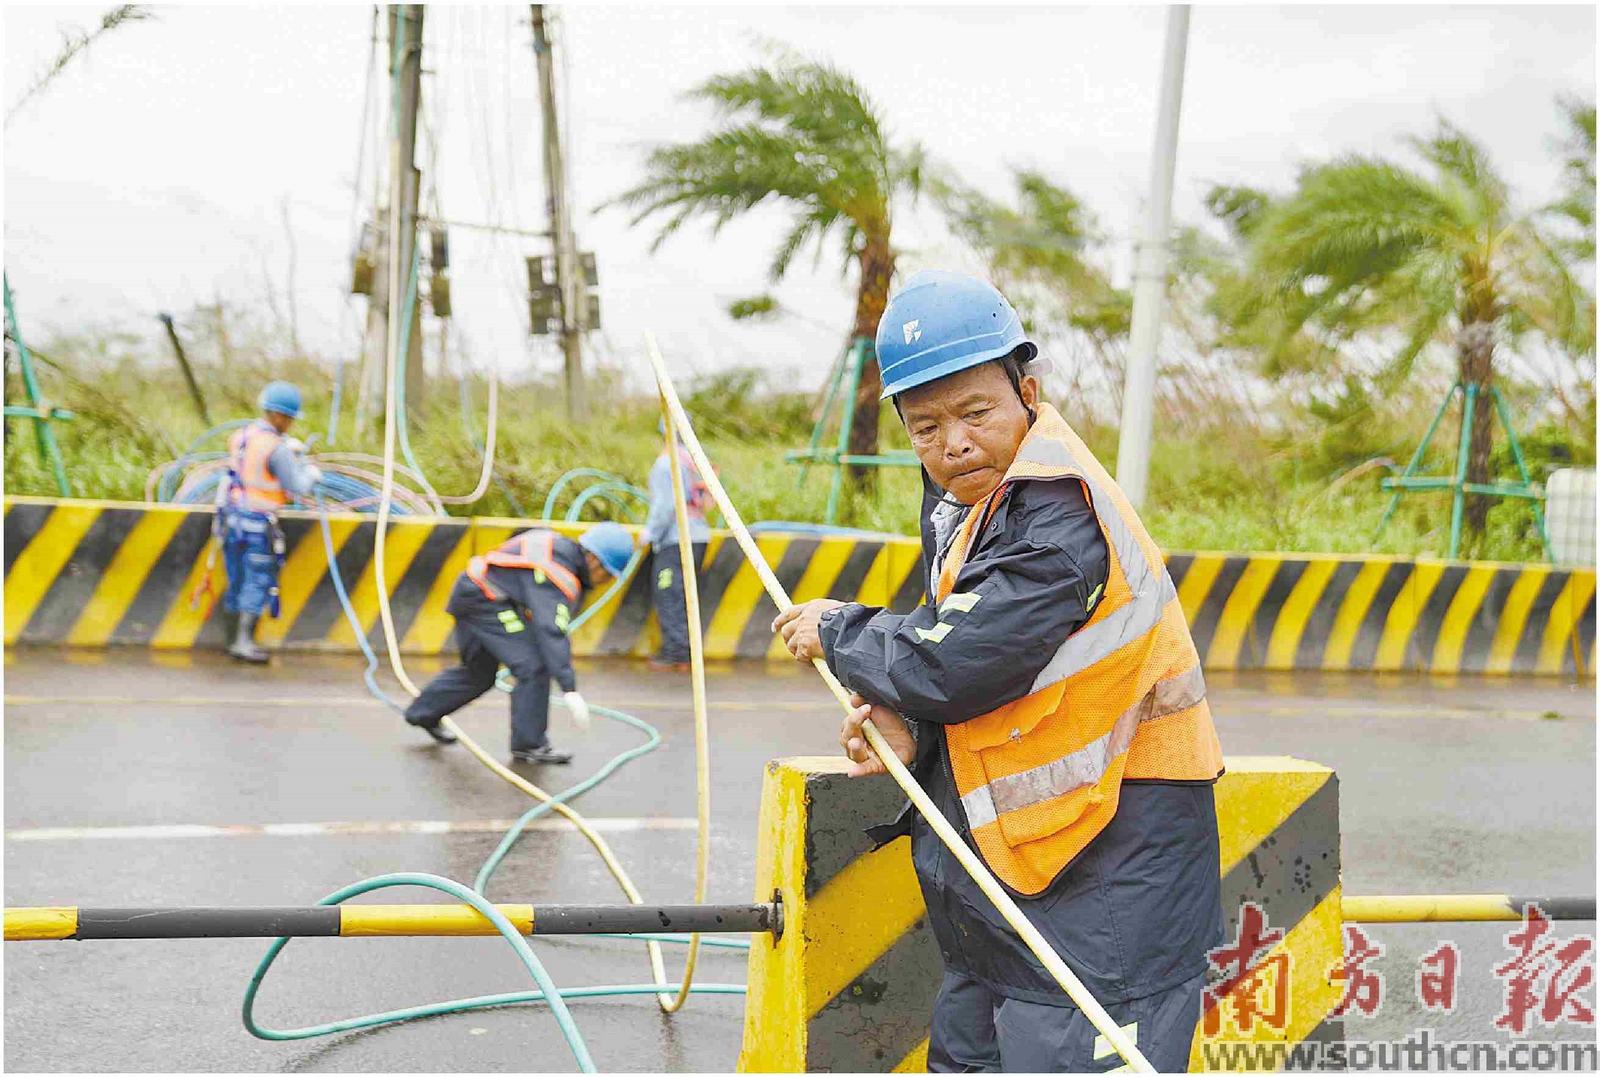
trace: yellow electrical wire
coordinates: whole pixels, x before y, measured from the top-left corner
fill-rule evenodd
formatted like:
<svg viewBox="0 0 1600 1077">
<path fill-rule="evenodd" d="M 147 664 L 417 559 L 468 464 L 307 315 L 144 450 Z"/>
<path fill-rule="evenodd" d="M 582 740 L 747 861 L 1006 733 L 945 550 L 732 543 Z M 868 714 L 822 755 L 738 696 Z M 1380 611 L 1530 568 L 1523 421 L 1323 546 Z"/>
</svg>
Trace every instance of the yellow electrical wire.
<svg viewBox="0 0 1600 1077">
<path fill-rule="evenodd" d="M 390 664 L 397 678 L 409 694 L 416 698 L 421 692 L 405 670 L 398 646 L 398 635 L 394 626 L 384 562 L 385 540 L 392 486 L 394 459 L 394 354 L 392 350 L 388 361 L 389 386 L 386 397 L 385 450 L 384 482 L 381 492 L 374 553 L 376 589 Z M 604 838 L 589 825 L 582 815 L 564 803 L 555 801 L 552 809 L 574 824 L 595 849 L 631 904 L 643 904 L 642 896 Z M 449 716 L 440 723 L 457 737 L 467 750 L 501 779 L 541 802 L 553 802 L 552 795 L 513 772 L 493 758 Z M 666 983 L 665 964 L 659 944 L 651 939 L 646 943 L 655 982 Z"/>
<path fill-rule="evenodd" d="M 703 645 L 698 592 L 697 568 L 690 534 L 686 499 L 677 448 L 677 424 L 663 394 L 662 405 L 667 457 L 671 474 L 680 561 L 685 597 L 685 612 L 690 642 L 692 691 L 695 723 L 698 840 L 696 864 L 695 903 L 705 902 L 709 867 L 709 734 L 705 693 Z M 656 997 L 664 1012 L 673 1014 L 688 1000 L 700 948 L 700 933 L 690 934 L 684 972 L 676 998 L 661 993 Z"/>
<path fill-rule="evenodd" d="M 938 809 L 869 719 L 861 726 L 872 749 L 926 821 L 1047 970 L 1118 1054 L 1137 1072 L 1155 1073 L 1150 1063 L 1069 968 Z M 673 386 L 652 334 L 645 334 L 646 351 L 663 398 L 681 430 L 685 444 L 735 538 L 769 596 L 781 611 L 793 604 L 786 591 L 767 564 L 706 457 Z M 812 663 L 840 704 L 850 713 L 855 709 L 846 690 L 820 658 Z"/>
<path fill-rule="evenodd" d="M 383 473 L 374 548 L 374 575 L 387 652 L 395 676 L 411 697 L 421 693 L 404 668 L 393 618 L 385 566 L 386 533 L 394 489 L 396 434 L 396 383 L 400 325 L 391 323 L 386 359 Z M 498 777 L 542 803 L 552 803 L 553 810 L 569 821 L 589 840 L 631 904 L 643 904 L 643 897 L 605 839 L 577 811 L 498 762 L 448 716 L 440 723 L 458 738 L 463 746 Z M 704 700 L 703 655 L 699 640 L 698 593 L 692 573 L 686 577 L 686 604 L 692 595 L 691 654 L 695 670 L 699 836 L 696 901 L 704 901 L 709 848 L 709 764 Z M 697 934 L 691 942 L 688 962 L 676 999 L 666 993 L 658 994 L 658 1003 L 666 1013 L 680 1009 L 688 997 L 700 942 Z M 645 940 L 654 983 L 668 988 L 663 952 L 656 940 Z M 483 486 L 492 467 L 493 425 L 497 410 L 496 382 L 491 382 L 490 425 L 486 440 Z M 674 485 L 680 517 L 680 534 L 686 533 L 686 513 L 679 476 Z"/>
</svg>

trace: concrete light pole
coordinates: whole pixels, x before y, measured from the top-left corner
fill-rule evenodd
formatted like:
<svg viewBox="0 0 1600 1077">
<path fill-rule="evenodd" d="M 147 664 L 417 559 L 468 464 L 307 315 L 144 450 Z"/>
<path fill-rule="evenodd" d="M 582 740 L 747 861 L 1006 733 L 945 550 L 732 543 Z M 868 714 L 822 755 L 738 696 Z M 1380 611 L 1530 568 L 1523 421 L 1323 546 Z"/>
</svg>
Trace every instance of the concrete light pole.
<svg viewBox="0 0 1600 1077">
<path fill-rule="evenodd" d="M 1135 260 L 1133 310 L 1126 372 L 1116 480 L 1134 507 L 1142 505 L 1147 492 L 1156 362 L 1161 333 L 1167 268 L 1171 202 L 1190 10 L 1188 5 L 1169 6 L 1158 119 L 1143 229 Z"/>
</svg>

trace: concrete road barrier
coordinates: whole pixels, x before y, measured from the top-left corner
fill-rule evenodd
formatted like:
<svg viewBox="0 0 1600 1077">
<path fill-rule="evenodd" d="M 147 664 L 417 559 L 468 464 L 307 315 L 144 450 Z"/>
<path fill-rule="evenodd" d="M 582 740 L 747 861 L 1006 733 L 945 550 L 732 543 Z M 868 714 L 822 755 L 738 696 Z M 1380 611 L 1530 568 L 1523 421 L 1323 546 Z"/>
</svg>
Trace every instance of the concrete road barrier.
<svg viewBox="0 0 1600 1077">
<path fill-rule="evenodd" d="M 1561 674 L 1594 672 L 1596 572 L 1550 566 L 1343 555 L 1186 553 L 1169 553 L 1167 563 L 1207 670 L 1347 670 Z M 205 577 L 210 510 L 102 501 L 8 498 L 5 503 L 5 641 L 95 646 L 122 644 L 178 649 L 222 644 L 217 618 L 189 608 L 189 595 Z M 527 523 L 497 518 L 396 518 L 388 532 L 385 558 L 396 621 L 406 652 L 431 655 L 450 649 L 451 620 L 443 609 L 450 587 L 470 556 L 493 547 Z M 829 596 L 907 611 L 921 600 L 920 546 L 900 536 L 819 536 L 768 532 L 757 539 L 766 558 L 797 601 Z M 258 636 L 269 647 L 354 652 L 355 639 L 338 606 L 314 515 L 286 512 L 287 559 L 281 581 L 281 617 L 263 620 Z M 701 588 L 707 656 L 715 658 L 787 657 L 767 627 L 775 611 L 734 541 L 716 531 L 708 547 Z M 622 597 L 590 621 L 573 641 L 578 655 L 646 655 L 658 644 L 649 572 L 639 574 Z M 379 642 L 371 517 L 342 515 L 331 518 L 339 566 L 370 639 Z M 220 594 L 224 584 L 220 562 L 212 567 L 212 586 Z M 573 535 L 582 528 L 558 523 L 555 528 Z"/>
<path fill-rule="evenodd" d="M 782 894 L 785 929 L 780 940 L 754 939 L 740 1070 L 777 1072 L 916 1071 L 925 1069 L 929 1016 L 943 968 L 913 872 L 907 838 L 873 851 L 862 827 L 894 818 L 903 800 L 890 778 L 848 779 L 841 758 L 805 757 L 772 762 L 766 772 L 760 815 L 756 894 L 760 902 Z M 1289 757 L 1234 757 L 1216 786 L 1226 931 L 1193 1047 L 1191 1069 L 1207 1068 L 1206 1045 L 1224 1043 L 1289 1044 L 1342 1037 L 1341 1022 L 1329 1017 L 1342 992 L 1331 973 L 1343 957 L 1337 778 L 1330 769 Z M 1225 950 L 1255 950 L 1248 960 L 1235 962 Z"/>
</svg>

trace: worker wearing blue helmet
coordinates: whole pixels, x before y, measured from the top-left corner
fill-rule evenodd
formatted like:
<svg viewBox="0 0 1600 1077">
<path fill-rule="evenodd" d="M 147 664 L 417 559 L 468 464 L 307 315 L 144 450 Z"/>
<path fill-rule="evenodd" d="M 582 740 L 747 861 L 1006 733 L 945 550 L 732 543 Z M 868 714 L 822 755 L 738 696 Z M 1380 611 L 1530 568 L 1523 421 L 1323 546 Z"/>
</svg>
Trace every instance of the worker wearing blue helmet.
<svg viewBox="0 0 1600 1077">
<path fill-rule="evenodd" d="M 301 412 L 301 392 L 289 382 L 273 381 L 264 388 L 258 399 L 261 416 L 235 432 L 229 442 L 229 467 L 224 482 L 219 483 L 214 531 L 222 547 L 228 584 L 223 603 L 223 619 L 229 654 L 236 659 L 257 664 L 268 662 L 268 655 L 254 640 L 256 628 L 262 613 L 279 614 L 278 577 L 284 558 L 284 539 L 276 513 L 294 497 L 306 497 L 323 477 L 320 468 L 304 460 L 305 446 L 287 434 Z"/>
<path fill-rule="evenodd" d="M 1211 951 L 1224 939 L 1213 787 L 1223 765 L 1196 650 L 1160 552 L 1116 483 L 1056 409 L 1040 399 L 1038 351 L 1009 302 L 986 280 L 926 271 L 891 298 L 876 333 L 884 396 L 892 398 L 924 471 L 922 535 L 927 603 L 904 615 L 857 603 L 817 600 L 782 611 L 773 625 L 796 658 L 822 658 L 855 698 L 839 737 L 856 776 L 884 772 L 861 732 L 867 717 L 1052 947 L 1159 1072 L 1187 1070 Z M 933 1071 L 1093 1072 L 1121 1062 L 921 817 L 909 807 L 872 834 L 881 843 L 909 834 L 913 864 L 945 966 L 931 1019 L 927 1066 Z"/>
<path fill-rule="evenodd" d="M 552 747 L 547 733 L 550 684 L 554 679 L 577 726 L 587 728 L 589 707 L 577 689 L 567 629 L 588 591 L 625 572 L 635 548 L 630 533 L 615 522 L 591 525 L 577 541 L 543 528 L 521 532 L 490 552 L 472 558 L 454 585 L 446 609 L 454 618 L 460 662 L 433 679 L 405 711 L 406 722 L 424 729 L 436 742 L 448 744 L 456 740 L 439 722 L 493 688 L 500 665 L 512 673 L 510 754 L 514 762 L 569 764 L 573 754 Z"/>
</svg>

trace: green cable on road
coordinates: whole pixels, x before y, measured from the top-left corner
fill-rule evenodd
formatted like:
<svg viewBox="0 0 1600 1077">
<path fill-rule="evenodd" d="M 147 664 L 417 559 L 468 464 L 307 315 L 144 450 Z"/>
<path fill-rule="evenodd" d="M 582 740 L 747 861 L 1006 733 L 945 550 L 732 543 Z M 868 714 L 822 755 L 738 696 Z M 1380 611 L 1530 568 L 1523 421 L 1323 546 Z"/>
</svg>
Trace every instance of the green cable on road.
<svg viewBox="0 0 1600 1077">
<path fill-rule="evenodd" d="M 592 775 L 524 813 L 508 831 L 478 873 L 472 889 L 452 879 L 425 873 L 393 873 L 357 881 L 323 898 L 318 904 L 333 905 L 375 890 L 404 885 L 424 886 L 452 895 L 482 913 L 511 944 L 539 990 L 496 994 L 443 1001 L 291 1029 L 269 1029 L 255 1022 L 254 1002 L 266 975 L 290 939 L 283 936 L 273 941 L 253 973 L 242 1003 L 242 1021 L 249 1034 L 268 1041 L 303 1040 L 430 1017 L 532 1002 L 547 1002 L 583 1073 L 596 1069 L 564 999 L 660 994 L 660 984 L 603 985 L 558 989 L 527 941 L 485 896 L 488 883 L 531 821 L 592 789 L 626 763 L 655 750 L 663 742 L 658 728 L 634 716 L 598 705 L 590 705 L 593 713 L 627 724 L 646 734 L 647 741 L 614 757 Z M 575 632 L 629 584 L 646 554 L 641 549 L 603 594 L 569 624 L 568 634 Z M 373 659 L 362 624 L 347 599 L 336 557 L 328 556 L 329 570 L 346 615 L 365 654 Z M 746 986 L 737 984 L 693 984 L 689 991 L 698 994 L 745 994 Z M 604 937 L 687 944 L 688 936 L 667 934 L 609 935 Z M 747 940 L 702 939 L 702 945 L 749 950 Z M 369 691 L 391 705 L 369 674 L 366 680 Z M 326 509 L 318 502 L 319 516 L 328 540 Z M 498 687 L 509 688 L 503 678 L 497 678 Z"/>
<path fill-rule="evenodd" d="M 645 733 L 648 739 L 644 743 L 614 757 L 592 775 L 554 797 L 551 801 L 537 804 L 524 813 L 508 830 L 497 847 L 487 859 L 476 876 L 473 886 L 478 893 L 485 894 L 491 877 L 531 822 L 554 809 L 554 804 L 575 798 L 602 782 L 625 763 L 655 750 L 662 741 L 659 731 L 647 722 L 622 712 L 592 704 L 590 709 L 595 713 L 631 726 Z"/>
<path fill-rule="evenodd" d="M 322 898 L 319 905 L 333 905 L 374 890 L 407 885 L 427 887 L 450 895 L 470 905 L 491 922 L 515 950 L 519 959 L 539 986 L 573 1052 L 577 1064 L 582 1072 L 597 1072 L 594 1063 L 561 994 L 523 936 L 497 908 L 483 896 L 453 880 L 427 873 L 391 873 L 359 881 Z M 266 1029 L 255 1022 L 253 1012 L 255 998 L 267 972 L 290 939 L 276 939 L 258 964 L 244 996 L 241 1017 L 249 1033 L 266 1040 L 297 1040 L 389 1023 L 408 1018 L 395 1016 L 402 1011 L 364 1016 L 300 1029 L 282 1030 Z M 455 1002 L 413 1008 L 418 1016 L 450 1012 Z M 480 1000 L 456 1000 L 471 1003 Z"/>
<path fill-rule="evenodd" d="M 596 711 L 647 732 L 647 742 L 616 757 L 594 775 L 529 810 L 511 829 L 479 872 L 475 890 L 445 877 L 420 873 L 394 873 L 355 882 L 322 899 L 321 904 L 335 904 L 373 890 L 402 885 L 422 885 L 457 897 L 484 915 L 513 946 L 523 964 L 538 985 L 538 991 L 453 1000 L 289 1030 L 269 1030 L 255 1023 L 253 1013 L 254 1001 L 266 974 L 290 939 L 281 937 L 274 941 L 258 965 L 245 994 L 242 1011 L 243 1024 L 252 1035 L 269 1040 L 303 1039 L 396 1023 L 419 1018 L 526 1001 L 548 1002 L 582 1072 L 595 1072 L 593 1061 L 564 1001 L 564 995 L 575 997 L 649 993 L 661 998 L 662 984 L 580 988 L 564 992 L 557 988 L 527 942 L 481 892 L 531 820 L 594 787 L 624 763 L 655 749 L 661 742 L 659 731 L 641 720 L 607 708 L 594 707 Z M 567 628 L 569 634 L 579 628 L 631 580 L 646 554 L 641 548 L 606 592 Z M 408 343 L 410 305 L 415 299 L 417 264 L 414 249 L 399 349 L 403 355 Z M 679 992 L 738 994 L 745 989 L 738 985 L 693 985 L 686 982 Z M 365 653 L 366 630 L 343 595 L 341 585 L 341 606 Z M 403 409 L 397 423 L 408 462 L 420 474 L 410 454 Z M 340 574 L 336 558 L 329 557 L 329 572 L 337 578 Z M 380 511 L 379 548 L 381 553 L 383 516 Z M 368 685 L 375 695 L 382 696 L 369 676 Z M 403 403 L 403 378 L 401 387 L 397 395 Z"/>
</svg>

